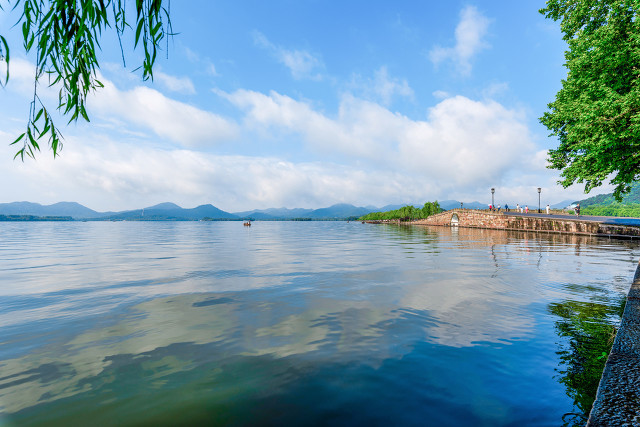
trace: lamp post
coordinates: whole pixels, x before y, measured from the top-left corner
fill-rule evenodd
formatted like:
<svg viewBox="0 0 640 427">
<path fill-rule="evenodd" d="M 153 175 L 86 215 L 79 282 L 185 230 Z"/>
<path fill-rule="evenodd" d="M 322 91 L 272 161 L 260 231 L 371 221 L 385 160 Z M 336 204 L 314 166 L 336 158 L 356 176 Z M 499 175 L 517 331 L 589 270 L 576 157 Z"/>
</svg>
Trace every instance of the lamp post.
<svg viewBox="0 0 640 427">
<path fill-rule="evenodd" d="M 539 204 L 538 213 L 541 213 L 541 205 L 540 200 L 541 192 L 541 188 L 539 187 L 536 189 L 538 190 L 539 198 Z"/>
<path fill-rule="evenodd" d="M 492 200 L 492 205 L 491 203 L 492 208 L 495 206 L 494 199 L 495 188 L 491 188 Z"/>
</svg>

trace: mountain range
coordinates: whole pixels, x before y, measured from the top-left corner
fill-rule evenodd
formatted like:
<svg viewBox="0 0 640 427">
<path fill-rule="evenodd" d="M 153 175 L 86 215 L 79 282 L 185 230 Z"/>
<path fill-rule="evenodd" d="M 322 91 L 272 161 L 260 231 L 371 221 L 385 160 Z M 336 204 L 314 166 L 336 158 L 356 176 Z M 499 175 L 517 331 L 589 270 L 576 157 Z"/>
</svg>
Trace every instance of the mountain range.
<svg viewBox="0 0 640 427">
<path fill-rule="evenodd" d="M 71 217 L 76 220 L 199 220 L 203 219 L 220 220 L 239 220 L 249 218 L 259 220 L 282 220 L 299 218 L 314 219 L 341 219 L 358 217 L 380 209 L 373 207 L 358 207 L 348 204 L 337 204 L 329 207 L 317 209 L 289 209 L 285 208 L 247 211 L 232 213 L 226 212 L 210 204 L 204 205 L 189 209 L 183 208 L 173 203 L 163 203 L 141 209 L 116 212 L 98 212 L 74 202 L 63 202 L 47 205 L 29 202 L 0 203 L 0 215 L 50 217 Z"/>
<path fill-rule="evenodd" d="M 62 217 L 71 217 L 76 220 L 144 220 L 148 221 L 159 220 L 199 220 L 203 219 L 220 220 L 238 220 L 250 218 L 256 220 L 278 220 L 305 219 L 320 220 L 356 218 L 372 212 L 381 212 L 398 209 L 405 205 L 400 204 L 377 207 L 372 206 L 360 207 L 349 204 L 336 204 L 325 208 L 315 209 L 293 208 L 274 208 L 259 210 L 244 211 L 232 213 L 224 211 L 210 204 L 202 205 L 194 208 L 186 209 L 175 204 L 167 202 L 140 209 L 115 212 L 98 212 L 75 202 L 61 202 L 50 205 L 45 205 L 29 202 L 14 202 L 10 203 L 0 203 L 0 215 L 11 216 Z M 447 210 L 460 207 L 460 202 L 455 200 L 446 200 L 439 203 L 442 208 Z M 473 209 L 485 209 L 487 204 L 476 202 L 464 202 L 463 207 Z M 415 204 L 418 208 L 423 206 Z"/>
</svg>

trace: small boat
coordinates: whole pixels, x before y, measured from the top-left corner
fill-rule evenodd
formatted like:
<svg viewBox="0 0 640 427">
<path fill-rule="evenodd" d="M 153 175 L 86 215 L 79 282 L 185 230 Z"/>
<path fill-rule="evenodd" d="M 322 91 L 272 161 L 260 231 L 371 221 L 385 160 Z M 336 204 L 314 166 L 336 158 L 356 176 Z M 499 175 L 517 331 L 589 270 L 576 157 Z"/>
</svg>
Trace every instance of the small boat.
<svg viewBox="0 0 640 427">
<path fill-rule="evenodd" d="M 245 226 L 249 226 L 249 227 L 251 226 L 251 222 L 249 219 L 248 221 L 246 221 L 242 224 Z"/>
</svg>

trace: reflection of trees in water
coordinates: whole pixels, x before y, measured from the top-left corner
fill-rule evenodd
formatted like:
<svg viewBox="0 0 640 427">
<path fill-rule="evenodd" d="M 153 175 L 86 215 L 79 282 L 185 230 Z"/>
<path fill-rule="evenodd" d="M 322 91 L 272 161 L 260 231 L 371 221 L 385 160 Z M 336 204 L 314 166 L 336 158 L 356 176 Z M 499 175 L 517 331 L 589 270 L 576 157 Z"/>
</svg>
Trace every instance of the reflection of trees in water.
<svg viewBox="0 0 640 427">
<path fill-rule="evenodd" d="M 557 353 L 560 357 L 560 366 L 556 369 L 559 374 L 558 381 L 565 386 L 567 395 L 574 400 L 574 412 L 568 413 L 563 416 L 564 426 L 583 426 L 586 422 L 595 398 L 598 386 L 606 360 L 606 355 L 610 352 L 616 332 L 616 326 L 619 322 L 624 308 L 625 296 L 621 296 L 605 304 L 598 302 L 567 301 L 549 304 L 548 308 L 551 314 L 561 317 L 556 322 L 556 330 L 559 336 L 569 340 L 560 344 L 560 349 Z"/>
</svg>

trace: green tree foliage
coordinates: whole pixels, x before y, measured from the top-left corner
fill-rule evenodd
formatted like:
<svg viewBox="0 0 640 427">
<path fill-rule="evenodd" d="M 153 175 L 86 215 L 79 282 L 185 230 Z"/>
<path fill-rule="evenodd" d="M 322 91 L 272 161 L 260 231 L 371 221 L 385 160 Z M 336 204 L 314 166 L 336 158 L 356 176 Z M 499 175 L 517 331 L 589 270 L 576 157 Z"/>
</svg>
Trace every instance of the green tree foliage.
<svg viewBox="0 0 640 427">
<path fill-rule="evenodd" d="M 545 7 L 539 11 L 548 18 L 561 22 L 561 29 L 568 46 L 565 56 L 568 73 L 554 101 L 548 105 L 549 109 L 540 120 L 559 140 L 559 147 L 549 151 L 550 168 L 561 170 L 562 179 L 559 183 L 566 187 L 576 182 L 585 184 L 586 193 L 611 176 L 611 183 L 616 185 L 614 195 L 619 200 L 629 189 L 629 184 L 640 177 L 640 0 L 548 0 Z"/>
<path fill-rule="evenodd" d="M 115 32 L 119 41 L 127 29 L 135 31 L 134 49 L 141 43 L 145 56 L 141 65 L 143 80 L 153 79 L 153 67 L 162 40 L 172 33 L 168 8 L 162 7 L 163 0 L 135 0 L 135 9 L 128 10 L 126 0 L 0 0 L 0 9 L 4 11 L 17 10 L 21 13 L 15 26 L 21 29 L 26 53 L 35 52 L 34 93 L 30 106 L 26 130 L 12 144 L 23 144 L 14 157 L 35 156 L 44 137 L 56 157 L 61 149 L 62 136 L 54 124 L 49 110 L 38 95 L 38 86 L 44 79 L 49 86 L 59 87 L 58 108 L 72 123 L 80 118 L 89 121 L 86 105 L 87 95 L 104 85 L 96 78 L 99 65 L 97 54 L 100 48 L 100 38 L 103 32 L 110 29 Z M 0 85 L 5 86 L 10 80 L 10 49 L 6 38 L 0 34 Z M 134 19 L 129 19 L 129 12 L 134 12 Z"/>
<path fill-rule="evenodd" d="M 361 217 L 360 220 L 370 221 L 392 219 L 409 220 L 426 218 L 431 215 L 438 213 L 442 211 L 437 201 L 433 202 L 426 202 L 422 208 L 417 208 L 411 205 L 407 205 L 399 209 L 385 212 L 376 212 L 370 213 Z"/>
<path fill-rule="evenodd" d="M 581 214 L 585 215 L 602 216 L 625 217 L 640 218 L 640 204 L 630 204 L 612 203 L 614 204 L 602 205 L 591 205 L 581 209 Z"/>
<path fill-rule="evenodd" d="M 583 208 L 588 206 L 595 205 L 607 205 L 614 204 L 618 203 L 614 197 L 613 193 L 608 193 L 606 194 L 601 194 L 579 201 Z M 630 185 L 630 192 L 625 195 L 622 199 L 621 203 L 626 205 L 627 204 L 640 204 L 640 182 L 635 182 Z"/>
</svg>

